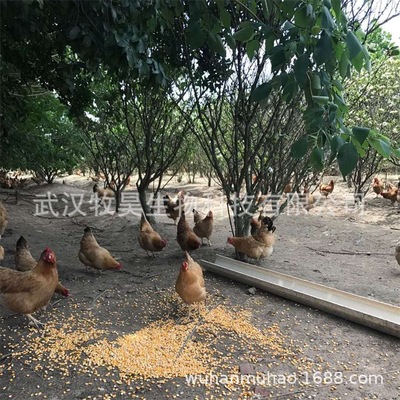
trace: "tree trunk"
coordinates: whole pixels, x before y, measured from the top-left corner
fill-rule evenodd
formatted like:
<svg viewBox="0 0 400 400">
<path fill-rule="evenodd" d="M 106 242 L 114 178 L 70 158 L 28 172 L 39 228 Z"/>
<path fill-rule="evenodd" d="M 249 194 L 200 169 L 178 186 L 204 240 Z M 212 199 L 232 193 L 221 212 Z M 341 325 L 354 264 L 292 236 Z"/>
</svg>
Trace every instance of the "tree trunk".
<svg viewBox="0 0 400 400">
<path fill-rule="evenodd" d="M 138 188 L 138 190 L 139 198 L 142 209 L 145 214 L 147 219 L 150 224 L 155 224 L 156 222 L 154 215 L 150 206 L 149 205 L 148 206 L 146 193 L 147 193 L 146 189 L 140 188 Z"/>
<path fill-rule="evenodd" d="M 250 223 L 252 216 L 251 214 L 245 213 L 238 207 L 237 205 L 236 210 L 234 217 L 234 224 L 235 236 L 244 237 L 249 235 L 250 229 Z M 237 251 L 236 252 L 236 258 L 242 261 L 246 261 L 246 255 Z"/>
<path fill-rule="evenodd" d="M 56 175 L 54 173 L 54 175 L 50 173 L 48 173 L 47 175 L 46 173 L 45 179 L 48 184 L 52 184 Z"/>
<path fill-rule="evenodd" d="M 121 190 L 118 186 L 116 189 L 115 195 L 116 203 L 116 213 L 120 212 L 119 211 L 121 199 Z"/>
</svg>

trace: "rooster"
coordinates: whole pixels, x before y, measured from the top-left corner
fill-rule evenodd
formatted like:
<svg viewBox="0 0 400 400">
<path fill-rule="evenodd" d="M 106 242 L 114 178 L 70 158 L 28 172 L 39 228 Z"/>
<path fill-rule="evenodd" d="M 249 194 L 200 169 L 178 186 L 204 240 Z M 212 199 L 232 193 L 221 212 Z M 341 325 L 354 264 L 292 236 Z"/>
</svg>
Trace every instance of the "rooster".
<svg viewBox="0 0 400 400">
<path fill-rule="evenodd" d="M 272 253 L 274 244 L 276 239 L 275 232 L 276 228 L 273 224 L 273 220 L 269 217 L 268 218 L 267 216 L 262 218 L 260 227 L 257 232 L 253 236 L 257 241 L 261 242 L 267 246 L 271 248 L 271 255 Z"/>
<path fill-rule="evenodd" d="M 261 210 L 257 219 L 253 216 L 253 217 L 250 222 L 251 232 L 250 230 L 251 235 L 253 235 L 257 233 L 259 228 L 261 227 L 261 222 L 263 218 L 263 210 Z"/>
<path fill-rule="evenodd" d="M 27 272 L 22 272 L 6 268 L 0 268 L 0 293 L 3 301 L 7 308 L 14 312 L 26 315 L 31 322 L 37 327 L 44 325 L 30 314 L 46 306 L 49 302 L 54 292 L 58 282 L 58 275 L 56 257 L 54 253 L 47 247 L 42 253 L 38 262 L 32 270 Z"/>
<path fill-rule="evenodd" d="M 375 193 L 377 198 L 382 191 L 383 193 L 384 187 L 383 181 L 382 183 L 379 179 L 379 178 L 375 177 L 373 183 L 372 188 L 374 192 Z"/>
<path fill-rule="evenodd" d="M 195 250 L 199 248 L 201 244 L 200 240 L 189 226 L 186 220 L 184 211 L 182 211 L 177 227 L 177 240 L 182 250 L 186 251 Z"/>
<path fill-rule="evenodd" d="M 140 245 L 146 252 L 151 251 L 155 258 L 154 252 L 158 252 L 162 250 L 166 246 L 166 242 L 159 234 L 159 233 L 154 230 L 143 214 L 142 214 L 140 226 L 140 231 L 138 239 Z"/>
<path fill-rule="evenodd" d="M 32 256 L 26 240 L 22 235 L 16 243 L 16 252 L 14 256 L 15 267 L 17 271 L 24 272 L 31 271 L 37 265 L 37 261 Z M 59 281 L 56 286 L 55 292 L 66 297 L 70 296 L 69 295 L 69 290 L 63 286 Z"/>
<path fill-rule="evenodd" d="M 213 214 L 211 210 L 210 210 L 204 219 L 201 219 L 196 222 L 195 221 L 195 226 L 193 227 L 193 231 L 200 239 L 201 237 L 201 244 L 203 244 L 203 239 L 206 238 L 208 242 L 208 245 L 211 246 L 210 236 L 212 235 L 214 223 L 213 218 Z M 192 210 L 195 212 L 198 214 L 196 210 Z"/>
<path fill-rule="evenodd" d="M 175 226 L 176 222 L 180 216 L 183 211 L 184 203 L 184 193 L 183 191 L 179 191 L 176 198 L 172 199 L 167 193 L 163 198 L 163 203 L 165 207 L 167 216 L 172 219 L 173 219 Z"/>
<path fill-rule="evenodd" d="M 329 194 L 331 194 L 332 193 L 334 189 L 334 185 L 335 185 L 333 180 L 332 180 L 328 183 L 330 184 L 321 184 L 319 188 L 320 193 L 327 198 Z"/>
<path fill-rule="evenodd" d="M 228 243 L 234 246 L 237 252 L 245 254 L 247 257 L 258 260 L 270 256 L 273 252 L 273 246 L 275 242 L 275 237 L 274 233 L 276 228 L 273 224 L 272 219 L 268 217 L 264 217 L 262 221 L 261 220 L 261 225 L 256 234 L 252 236 L 240 237 L 228 237 L 227 242 Z"/>
<path fill-rule="evenodd" d="M 100 246 L 94 236 L 90 228 L 86 227 L 84 230 L 84 234 L 81 240 L 80 245 L 80 250 L 78 255 L 80 260 L 84 265 L 100 270 L 119 270 L 122 268 L 122 264 L 115 260 L 111 255 L 108 250 Z"/>
</svg>

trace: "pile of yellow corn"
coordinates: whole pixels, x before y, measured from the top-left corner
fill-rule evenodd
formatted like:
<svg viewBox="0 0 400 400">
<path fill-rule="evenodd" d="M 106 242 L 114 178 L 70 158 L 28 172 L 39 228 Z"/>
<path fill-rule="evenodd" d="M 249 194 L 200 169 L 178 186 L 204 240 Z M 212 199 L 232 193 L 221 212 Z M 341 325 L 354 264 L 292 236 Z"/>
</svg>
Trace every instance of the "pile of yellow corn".
<svg viewBox="0 0 400 400">
<path fill-rule="evenodd" d="M 295 344 L 288 341 L 276 323 L 260 329 L 253 325 L 251 313 L 240 309 L 233 309 L 222 304 L 209 304 L 200 314 L 192 309 L 192 319 L 187 318 L 188 307 L 179 302 L 175 310 L 175 314 L 187 316 L 184 323 L 171 311 L 177 299 L 175 294 L 166 293 L 159 303 L 151 306 L 163 315 L 157 320 L 141 319 L 142 329 L 124 334 L 114 331 L 112 319 L 106 323 L 95 318 L 92 310 L 81 311 L 78 318 L 74 315 L 62 321 L 58 312 L 48 314 L 51 320 L 47 322 L 45 330 L 41 333 L 33 329 L 18 342 L 13 345 L 13 357 L 22 360 L 46 379 L 50 380 L 54 370 L 60 371 L 67 386 L 70 372 L 88 374 L 94 377 L 104 376 L 104 370 L 108 371 L 106 378 L 115 380 L 117 384 L 129 384 L 151 380 L 161 382 L 178 377 L 184 377 L 190 374 L 238 374 L 238 364 L 245 361 L 257 363 L 261 359 L 266 358 L 298 366 L 305 362 Z M 227 385 L 220 389 L 231 391 L 240 390 L 242 394 L 249 390 L 249 385 Z"/>
</svg>

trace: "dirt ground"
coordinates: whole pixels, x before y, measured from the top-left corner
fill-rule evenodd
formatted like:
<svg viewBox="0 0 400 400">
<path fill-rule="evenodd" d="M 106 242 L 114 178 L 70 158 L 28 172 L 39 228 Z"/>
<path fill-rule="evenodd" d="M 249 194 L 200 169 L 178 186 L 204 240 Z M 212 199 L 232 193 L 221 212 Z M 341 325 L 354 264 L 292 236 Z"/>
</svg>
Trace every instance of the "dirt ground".
<svg viewBox="0 0 400 400">
<path fill-rule="evenodd" d="M 29 326 L 25 317 L 12 314 L 0 306 L 0 399 L 126 399 L 131 398 L 154 399 L 376 399 L 400 399 L 400 341 L 396 338 L 259 290 L 249 292 L 248 286 L 205 272 L 208 300 L 199 312 L 194 306 L 188 318 L 188 311 L 174 292 L 174 285 L 184 255 L 176 241 L 176 226 L 160 210 L 155 227 L 167 241 L 167 247 L 154 259 L 138 246 L 139 207 L 135 191 L 131 188 L 125 193 L 125 201 L 132 209 L 123 208 L 119 214 L 99 215 L 90 201 L 92 184 L 86 177 L 71 176 L 52 185 L 30 186 L 20 193 L 18 204 L 10 191 L 0 191 L 0 198 L 9 211 L 9 224 L 1 242 L 7 253 L 2 266 L 12 268 L 16 240 L 23 234 L 36 258 L 47 245 L 57 254 L 60 281 L 71 291 L 71 297 L 64 299 L 55 294 L 50 306 L 36 316 L 46 324 L 42 331 Z M 333 193 L 327 200 L 319 199 L 316 206 L 308 213 L 293 204 L 275 221 L 278 240 L 271 257 L 260 263 L 265 267 L 370 298 L 400 306 L 400 268 L 394 257 L 394 248 L 399 239 L 400 215 L 388 200 L 368 194 L 362 207 L 354 205 L 352 194 L 340 178 L 335 178 L 337 184 Z M 192 253 L 193 259 L 214 261 L 216 253 L 234 258 L 234 249 L 225 242 L 231 234 L 224 198 L 217 186 L 208 187 L 199 178 L 196 184 L 171 182 L 167 187 L 170 194 L 185 189 L 188 220 L 192 223 L 191 209 L 195 208 L 204 213 L 213 208 L 215 219 L 212 247 L 204 246 Z M 123 270 L 103 273 L 86 269 L 78 260 L 79 241 L 86 225 L 91 226 L 98 241 L 123 263 Z M 190 384 L 185 374 L 197 374 L 204 379 Z"/>
</svg>

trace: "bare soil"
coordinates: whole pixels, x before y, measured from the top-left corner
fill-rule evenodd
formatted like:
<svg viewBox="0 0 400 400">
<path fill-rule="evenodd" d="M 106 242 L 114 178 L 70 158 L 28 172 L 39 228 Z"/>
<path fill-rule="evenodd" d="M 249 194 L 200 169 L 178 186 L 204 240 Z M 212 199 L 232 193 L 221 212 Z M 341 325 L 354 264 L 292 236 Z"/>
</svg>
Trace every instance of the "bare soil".
<svg viewBox="0 0 400 400">
<path fill-rule="evenodd" d="M 47 325 L 42 331 L 29 326 L 25 317 L 12 314 L 0 306 L 0 399 L 105 399 L 112 398 L 251 399 L 374 399 L 394 400 L 400 398 L 400 341 L 396 338 L 259 290 L 249 292 L 249 287 L 205 271 L 208 300 L 200 315 L 194 306 L 190 318 L 174 292 L 174 284 L 184 255 L 176 241 L 176 226 L 160 210 L 155 227 L 167 240 L 167 247 L 154 258 L 140 248 L 137 240 L 140 211 L 135 191 L 130 187 L 125 200 L 133 205 L 131 210 L 124 209 L 118 214 L 97 216 L 90 201 L 93 183 L 84 177 L 70 176 L 51 185 L 30 186 L 21 192 L 16 205 L 13 192 L 2 190 L 0 196 L 9 213 L 9 224 L 1 242 L 7 253 L 2 266 L 13 268 L 15 243 L 22 234 L 26 239 L 35 258 L 48 245 L 57 255 L 60 280 L 71 292 L 71 298 L 54 297 L 49 308 L 36 316 Z M 308 213 L 292 203 L 275 222 L 278 239 L 272 256 L 260 263 L 265 267 L 377 300 L 400 306 L 400 268 L 394 257 L 394 248 L 399 240 L 400 226 L 398 207 L 372 193 L 367 195 L 363 206 L 354 205 L 353 197 L 346 184 L 336 177 L 337 184 L 332 195 L 322 200 L 316 191 L 317 205 Z M 164 370 L 164 375 L 127 370 L 122 359 L 111 365 L 104 362 L 88 362 L 103 338 L 112 343 L 135 332 L 142 334 L 147 327 L 172 321 L 172 327 L 188 329 L 186 339 L 178 346 L 180 350 L 171 355 L 178 365 L 188 354 L 180 355 L 204 343 L 213 355 L 206 367 L 221 380 L 188 384 L 184 376 Z M 204 246 L 192 253 L 194 260 L 215 260 L 215 253 L 234 258 L 234 249 L 225 242 L 231 232 L 224 199 L 218 187 L 207 187 L 201 178 L 194 184 L 171 182 L 168 186 L 169 194 L 185 189 L 188 220 L 192 223 L 191 208 L 204 212 L 214 209 L 215 225 L 211 247 Z M 123 263 L 123 271 L 101 273 L 83 267 L 77 256 L 83 228 L 91 225 L 98 241 Z M 231 329 L 211 317 L 218 309 L 251 324 Z M 54 194 L 52 205 L 58 216 L 40 209 L 40 199 Z M 225 382 L 235 376 L 269 377 L 268 381 Z M 80 195 L 84 196 L 80 211 L 73 213 L 72 197 L 79 202 Z M 193 361 L 201 356 L 193 350 Z M 56 336 L 61 332 L 67 332 L 65 336 Z M 127 358 L 136 356 L 128 352 Z"/>
</svg>

